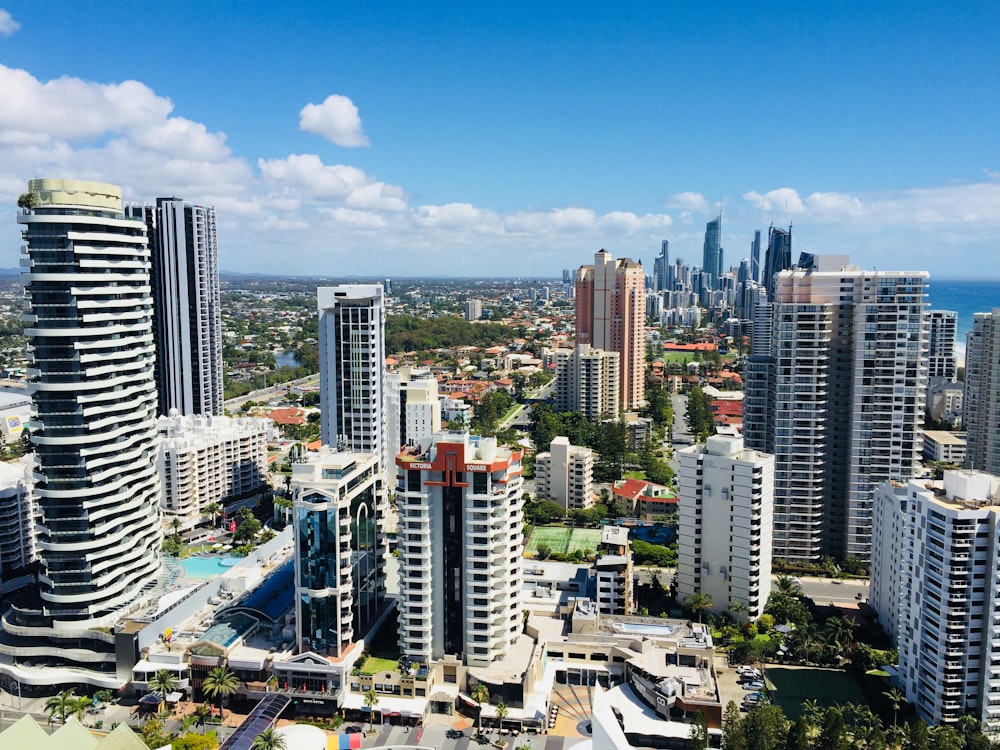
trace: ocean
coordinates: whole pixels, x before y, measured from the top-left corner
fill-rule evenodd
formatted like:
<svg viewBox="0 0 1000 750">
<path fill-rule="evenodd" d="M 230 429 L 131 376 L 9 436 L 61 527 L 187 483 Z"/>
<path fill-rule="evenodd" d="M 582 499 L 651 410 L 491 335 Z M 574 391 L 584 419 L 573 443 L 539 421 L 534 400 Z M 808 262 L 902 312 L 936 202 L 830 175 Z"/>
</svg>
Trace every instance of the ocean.
<svg viewBox="0 0 1000 750">
<path fill-rule="evenodd" d="M 929 281 L 929 306 L 933 309 L 954 311 L 958 313 L 957 328 L 957 345 L 960 355 L 964 358 L 966 334 L 971 330 L 974 312 L 990 312 L 995 308 L 1000 308 L 1000 279 L 981 280 L 940 279 L 932 276 Z"/>
</svg>

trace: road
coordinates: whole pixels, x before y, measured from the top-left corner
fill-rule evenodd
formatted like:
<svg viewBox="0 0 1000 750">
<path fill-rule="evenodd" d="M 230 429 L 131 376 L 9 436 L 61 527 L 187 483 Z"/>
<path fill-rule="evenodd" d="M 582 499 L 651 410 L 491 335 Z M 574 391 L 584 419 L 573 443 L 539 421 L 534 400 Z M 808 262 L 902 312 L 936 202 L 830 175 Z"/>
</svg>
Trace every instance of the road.
<svg viewBox="0 0 1000 750">
<path fill-rule="evenodd" d="M 319 375 L 315 374 L 306 377 L 256 390 L 224 402 L 225 409 L 232 412 L 239 411 L 247 401 L 269 401 L 277 399 L 284 395 L 288 388 L 305 386 L 310 387 L 318 385 Z"/>
<path fill-rule="evenodd" d="M 801 577 L 799 581 L 804 594 L 813 600 L 816 604 L 821 606 L 828 603 L 841 604 L 857 604 L 868 599 L 869 593 L 869 584 L 867 580 L 844 580 L 825 578 Z M 773 576 L 772 591 L 777 590 L 776 583 L 778 576 Z"/>
</svg>

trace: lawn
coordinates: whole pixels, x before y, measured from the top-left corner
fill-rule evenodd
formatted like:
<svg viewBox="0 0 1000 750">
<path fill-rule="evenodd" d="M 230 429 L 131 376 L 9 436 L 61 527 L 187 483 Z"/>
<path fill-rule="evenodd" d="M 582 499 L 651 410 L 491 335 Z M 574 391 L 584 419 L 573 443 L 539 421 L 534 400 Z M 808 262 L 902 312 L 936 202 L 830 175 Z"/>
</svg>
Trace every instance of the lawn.
<svg viewBox="0 0 1000 750">
<path fill-rule="evenodd" d="M 367 675 L 371 675 L 380 672 L 392 672 L 397 671 L 398 665 L 398 661 L 373 656 L 369 656 L 367 660 L 360 666 L 360 673 Z"/>
<path fill-rule="evenodd" d="M 859 675 L 835 669 L 811 668 L 795 669 L 769 666 L 765 671 L 766 680 L 775 688 L 768 693 L 772 701 L 780 706 L 789 719 L 797 718 L 801 710 L 801 704 L 807 700 L 815 700 L 822 706 L 842 706 L 848 703 L 867 705 L 885 721 L 892 722 L 892 707 L 882 693 L 889 689 L 888 684 L 880 678 L 872 675 Z"/>
<path fill-rule="evenodd" d="M 552 552 L 563 554 L 571 553 L 576 550 L 584 551 L 586 550 L 595 551 L 600 544 L 601 534 L 600 529 L 571 528 L 562 526 L 541 526 L 534 529 L 525 550 L 526 554 L 536 554 L 539 544 L 546 544 Z"/>
</svg>

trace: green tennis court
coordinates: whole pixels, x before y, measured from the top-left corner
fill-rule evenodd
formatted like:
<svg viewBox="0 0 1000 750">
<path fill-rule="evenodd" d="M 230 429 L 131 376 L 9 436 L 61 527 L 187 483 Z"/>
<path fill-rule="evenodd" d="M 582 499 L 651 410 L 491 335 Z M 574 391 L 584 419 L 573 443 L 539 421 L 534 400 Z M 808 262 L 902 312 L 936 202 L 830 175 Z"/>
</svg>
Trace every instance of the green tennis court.
<svg viewBox="0 0 1000 750">
<path fill-rule="evenodd" d="M 552 552 L 563 554 L 569 554 L 576 550 L 595 552 L 600 543 L 601 535 L 600 529 L 594 529 L 572 528 L 560 526 L 542 526 L 534 529 L 524 552 L 533 555 L 537 553 L 538 546 L 542 544 L 547 545 Z"/>
</svg>

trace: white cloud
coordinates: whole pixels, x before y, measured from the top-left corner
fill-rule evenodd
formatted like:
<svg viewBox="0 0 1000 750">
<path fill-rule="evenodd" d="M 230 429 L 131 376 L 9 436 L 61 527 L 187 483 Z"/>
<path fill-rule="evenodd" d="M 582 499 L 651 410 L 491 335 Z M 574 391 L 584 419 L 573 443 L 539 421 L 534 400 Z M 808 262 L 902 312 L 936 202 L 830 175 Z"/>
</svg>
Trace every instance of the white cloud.
<svg viewBox="0 0 1000 750">
<path fill-rule="evenodd" d="M 359 168 L 347 165 L 326 165 L 316 154 L 293 154 L 281 159 L 258 159 L 258 165 L 266 183 L 292 191 L 307 200 L 343 202 L 346 206 L 357 209 L 377 209 L 391 211 L 406 210 L 407 204 L 404 192 L 400 187 L 377 181 Z"/>
<path fill-rule="evenodd" d="M 348 147 L 368 146 L 369 142 L 363 131 L 358 109 L 351 99 L 343 95 L 331 94 L 320 104 L 308 103 L 300 112 L 300 130 L 318 134 L 338 145 Z"/>
<path fill-rule="evenodd" d="M 345 228 L 369 231 L 384 229 L 388 224 L 386 218 L 376 213 L 351 209 L 342 207 L 331 209 L 322 207 L 320 211 L 333 219 L 336 224 Z"/>
<path fill-rule="evenodd" d="M 666 207 L 670 208 L 681 209 L 688 212 L 695 212 L 704 213 L 710 211 L 711 205 L 709 201 L 703 194 L 695 192 L 682 192 L 670 196 L 665 203 Z"/>
<path fill-rule="evenodd" d="M 431 205 L 419 206 L 414 213 L 413 220 L 416 225 L 426 228 L 454 230 L 460 229 L 475 231 L 493 231 L 498 227 L 497 215 L 493 212 L 477 208 L 467 203 L 453 203 L 439 206 Z"/>
<path fill-rule="evenodd" d="M 0 36 L 5 37 L 9 37 L 19 30 L 21 26 L 11 15 L 7 10 L 0 8 Z"/>
</svg>

